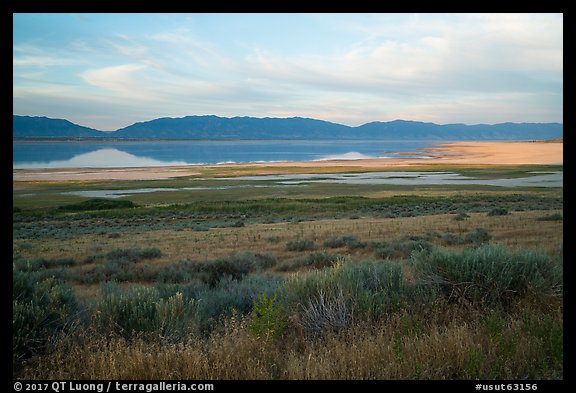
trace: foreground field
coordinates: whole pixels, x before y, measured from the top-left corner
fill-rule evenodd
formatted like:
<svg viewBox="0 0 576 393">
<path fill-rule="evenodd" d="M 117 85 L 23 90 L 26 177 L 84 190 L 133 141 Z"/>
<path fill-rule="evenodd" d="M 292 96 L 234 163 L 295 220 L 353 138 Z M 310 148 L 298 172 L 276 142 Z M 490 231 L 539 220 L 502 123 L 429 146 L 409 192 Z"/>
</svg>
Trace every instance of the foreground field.
<svg viewBox="0 0 576 393">
<path fill-rule="evenodd" d="M 149 181 L 39 182 L 15 182 L 13 224 L 13 365 L 15 378 L 53 379 L 563 379 L 563 202 L 562 189 L 443 186 L 432 187 L 319 184 L 263 189 L 232 179 L 217 184 L 249 186 L 230 190 L 209 189 L 213 181 L 203 173 L 204 192 L 168 192 L 140 193 L 117 199 L 91 199 L 62 193 L 78 190 L 173 186 L 196 180 L 188 178 Z M 485 178 L 522 176 L 551 167 L 525 166 L 489 167 L 450 168 Z M 228 170 L 212 176 L 231 176 Z"/>
</svg>

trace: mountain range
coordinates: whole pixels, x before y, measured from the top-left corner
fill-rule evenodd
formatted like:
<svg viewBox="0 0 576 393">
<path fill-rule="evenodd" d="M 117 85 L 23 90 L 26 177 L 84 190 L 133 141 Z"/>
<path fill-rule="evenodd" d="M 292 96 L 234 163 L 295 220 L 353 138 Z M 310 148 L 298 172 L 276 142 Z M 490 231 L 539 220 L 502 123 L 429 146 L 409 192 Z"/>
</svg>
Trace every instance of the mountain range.
<svg viewBox="0 0 576 393">
<path fill-rule="evenodd" d="M 115 131 L 102 131 L 78 125 L 64 119 L 13 115 L 13 139 L 99 139 L 192 140 L 326 140 L 331 139 L 356 140 L 539 140 L 559 138 L 563 137 L 563 123 L 511 123 L 466 125 L 462 124 L 450 124 L 442 125 L 426 122 L 399 120 L 384 122 L 375 121 L 354 127 L 315 119 L 296 117 L 287 118 L 221 117 L 212 115 L 200 116 L 188 116 L 180 118 L 160 118 L 143 122 L 138 122 Z"/>
</svg>

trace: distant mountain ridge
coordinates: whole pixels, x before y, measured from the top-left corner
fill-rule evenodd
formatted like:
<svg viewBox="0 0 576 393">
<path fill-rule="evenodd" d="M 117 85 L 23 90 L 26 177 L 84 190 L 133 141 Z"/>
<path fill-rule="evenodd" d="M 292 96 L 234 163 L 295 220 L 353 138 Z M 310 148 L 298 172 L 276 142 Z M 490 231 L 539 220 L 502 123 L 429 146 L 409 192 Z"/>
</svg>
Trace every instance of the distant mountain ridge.
<svg viewBox="0 0 576 393">
<path fill-rule="evenodd" d="M 511 123 L 466 125 L 462 124 L 450 124 L 442 125 L 426 122 L 399 120 L 384 122 L 376 121 L 353 127 L 321 120 L 298 117 L 285 118 L 221 117 L 212 115 L 200 116 L 188 116 L 180 118 L 160 118 L 143 122 L 138 122 L 115 131 L 107 132 L 78 125 L 62 119 L 13 115 L 13 139 L 31 139 L 35 138 L 48 139 L 112 139 L 224 140 L 327 140 L 332 139 L 355 140 L 539 140 L 559 138 L 563 137 L 563 123 Z"/>
<path fill-rule="evenodd" d="M 107 137 L 107 133 L 87 127 L 81 126 L 64 119 L 55 119 L 44 117 L 21 116 L 13 115 L 13 137 L 27 138 L 25 137 L 57 138 Z"/>
</svg>

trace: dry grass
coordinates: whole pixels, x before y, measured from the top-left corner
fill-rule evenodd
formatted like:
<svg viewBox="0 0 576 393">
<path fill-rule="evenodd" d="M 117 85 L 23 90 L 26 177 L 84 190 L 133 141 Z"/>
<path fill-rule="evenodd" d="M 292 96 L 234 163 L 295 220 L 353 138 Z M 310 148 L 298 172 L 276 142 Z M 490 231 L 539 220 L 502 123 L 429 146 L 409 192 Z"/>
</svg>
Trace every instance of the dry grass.
<svg viewBox="0 0 576 393">
<path fill-rule="evenodd" d="M 454 220 L 455 214 L 444 214 L 418 217 L 338 219 L 323 220 L 292 223 L 257 224 L 236 228 L 215 228 L 208 231 L 178 230 L 154 230 L 138 233 L 126 232 L 117 237 L 94 234 L 76 236 L 65 241 L 50 238 L 28 239 L 24 242 L 15 240 L 12 248 L 25 258 L 71 258 L 82 262 L 88 257 L 115 249 L 139 247 L 155 247 L 161 249 L 162 257 L 142 262 L 152 267 L 159 267 L 176 263 L 183 260 L 201 262 L 227 256 L 231 253 L 251 250 L 263 253 L 273 253 L 278 259 L 279 263 L 302 254 L 297 251 L 286 251 L 286 243 L 293 240 L 306 239 L 314 241 L 319 246 L 318 251 L 337 252 L 357 258 L 373 258 L 373 252 L 367 248 L 333 250 L 322 246 L 325 240 L 335 236 L 351 236 L 362 241 L 386 241 L 398 239 L 404 236 L 451 232 L 461 236 L 478 228 L 486 228 L 492 237 L 491 242 L 513 248 L 538 249 L 556 255 L 563 246 L 563 221 L 540 221 L 541 217 L 555 213 L 562 214 L 561 210 L 511 212 L 508 216 L 489 217 L 484 213 L 469 213 L 470 218 L 462 221 Z M 86 299 L 92 298 L 98 293 L 99 284 L 74 284 L 76 295 Z M 92 267 L 87 264 L 69 268 L 81 272 Z M 456 249 L 464 246 L 450 246 Z"/>
<path fill-rule="evenodd" d="M 404 311 L 390 316 L 378 323 L 358 324 L 340 333 L 331 335 L 320 341 L 305 341 L 297 336 L 297 330 L 292 329 L 281 341 L 274 342 L 256 338 L 248 332 L 246 321 L 230 319 L 223 331 L 217 332 L 207 339 L 193 337 L 177 344 L 141 338 L 130 341 L 116 337 L 101 337 L 88 334 L 71 343 L 62 342 L 60 348 L 50 355 L 31 363 L 21 374 L 24 379 L 218 379 L 495 379 L 562 379 L 562 359 L 551 355 L 541 337 L 534 336 L 528 329 L 530 318 L 547 318 L 562 326 L 561 306 L 548 306 L 547 316 L 533 310 L 530 305 L 520 305 L 515 314 L 496 320 L 498 327 L 494 328 L 490 318 L 453 306 L 445 306 L 439 311 L 417 316 Z M 528 316 L 539 313 L 539 317 Z"/>
<path fill-rule="evenodd" d="M 318 251 L 334 251 L 321 245 L 326 239 L 336 236 L 352 236 L 361 241 L 383 241 L 396 240 L 408 235 L 422 235 L 428 233 L 450 233 L 464 235 L 478 228 L 485 228 L 492 237 L 491 243 L 504 245 L 514 249 L 537 249 L 556 255 L 563 246 L 563 221 L 539 221 L 540 217 L 562 211 L 534 211 L 514 212 L 506 216 L 489 217 L 484 213 L 469 213 L 470 218 L 462 221 L 454 220 L 455 214 L 394 218 L 372 218 L 319 220 L 294 223 L 257 224 L 234 228 L 214 228 L 209 231 L 175 230 L 154 230 L 138 233 L 127 232 L 116 238 L 98 234 L 79 235 L 64 242 L 58 239 L 27 239 L 23 248 L 20 241 L 14 241 L 13 249 L 25 258 L 58 258 L 65 256 L 81 262 L 90 256 L 116 249 L 139 247 L 158 247 L 162 253 L 162 257 L 142 262 L 154 268 L 188 259 L 203 261 L 224 257 L 231 253 L 249 250 L 265 253 L 274 253 L 280 262 L 299 256 L 302 252 L 286 250 L 286 242 L 294 240 L 305 239 L 314 241 L 319 247 Z M 74 284 L 76 294 L 81 298 L 90 298 L 97 292 L 98 284 Z M 339 251 L 360 259 L 373 257 L 372 251 L 366 248 L 353 249 L 344 248 Z M 80 265 L 72 268 L 80 272 L 93 267 Z M 456 250 L 464 246 L 450 246 Z"/>
<path fill-rule="evenodd" d="M 387 309 L 364 319 L 361 313 L 347 313 L 348 304 L 335 302 L 333 309 L 325 305 L 329 299 L 320 292 L 316 303 L 308 303 L 311 314 L 328 311 L 337 316 L 344 314 L 348 319 L 321 335 L 308 335 L 305 315 L 296 306 L 287 311 L 286 326 L 282 336 L 274 340 L 258 337 L 249 330 L 251 316 L 244 310 L 244 316 L 229 318 L 235 312 L 219 314 L 217 323 L 209 325 L 207 330 L 188 329 L 176 340 L 161 337 L 151 330 L 121 337 L 119 331 L 104 329 L 91 321 L 97 314 L 88 315 L 102 294 L 99 283 L 81 284 L 70 278 L 77 298 L 89 311 L 75 329 L 62 329 L 59 337 L 50 336 L 50 349 L 18 366 L 13 376 L 24 379 L 123 379 L 173 379 L 177 380 L 220 379 L 563 379 L 562 297 L 518 299 L 504 310 L 439 298 L 429 304 L 423 302 Z M 300 240 L 314 241 L 316 254 L 331 253 L 343 260 L 357 262 L 378 259 L 370 242 L 382 243 L 435 233 L 432 241 L 456 251 L 466 246 L 443 244 L 440 236 L 447 233 L 462 237 L 479 228 L 487 230 L 492 242 L 513 249 L 533 250 L 556 255 L 562 252 L 563 224 L 561 220 L 539 220 L 546 215 L 563 212 L 559 210 L 512 211 L 510 215 L 490 217 L 485 213 L 467 213 L 470 217 L 458 222 L 454 214 L 424 215 L 415 217 L 381 218 L 368 209 L 370 217 L 362 217 L 363 204 L 349 214 L 355 219 L 329 219 L 295 222 L 306 217 L 315 217 L 315 206 L 311 204 L 294 212 L 294 223 L 250 224 L 250 216 L 243 227 L 214 228 L 204 231 L 185 228 L 156 230 L 159 226 L 137 226 L 133 229 L 116 233 L 80 234 L 63 238 L 31 236 L 13 241 L 13 253 L 23 259 L 44 258 L 48 259 L 71 258 L 80 263 L 65 268 L 69 277 L 79 277 L 107 260 L 94 257 L 114 250 L 155 247 L 161 251 L 161 257 L 139 261 L 137 267 L 144 266 L 153 270 L 188 260 L 203 262 L 246 251 L 274 254 L 275 264 L 264 268 L 274 270 L 284 264 L 296 267 L 297 275 L 314 278 L 322 271 L 297 266 L 311 251 L 292 251 L 286 248 L 288 242 Z M 403 197 L 476 195 L 476 190 L 444 190 L 420 188 L 401 191 Z M 324 241 L 337 236 L 352 236 L 367 247 L 324 247 Z M 389 188 L 363 189 L 361 195 L 371 197 L 389 197 L 399 193 Z M 206 293 L 233 299 L 236 293 L 223 293 L 233 286 L 229 283 Z M 413 283 L 419 279 L 405 260 L 401 267 L 406 280 Z M 267 171 L 271 168 L 219 168 L 220 176 L 235 171 Z M 246 287 L 250 291 L 269 290 L 259 275 L 258 280 Z M 326 198 L 322 188 L 311 188 L 303 197 L 309 198 L 319 191 L 318 198 Z M 483 197 L 494 193 L 496 206 L 503 191 L 482 190 Z M 233 201 L 245 199 L 242 191 L 226 197 Z M 77 225 L 106 225 L 95 218 Z M 280 172 L 299 172 L 305 168 L 285 167 Z M 62 221 L 70 225 L 67 234 L 72 233 L 77 221 Z M 155 284 L 136 274 L 131 279 L 147 281 L 145 285 Z M 307 298 L 297 305 L 306 309 Z M 318 169 L 332 173 L 340 168 Z M 342 217 L 344 214 L 326 215 L 318 217 Z M 81 263 L 90 257 L 94 260 L 88 264 Z M 535 197 L 542 192 L 530 191 Z M 133 281 L 120 284 L 130 286 Z"/>
<path fill-rule="evenodd" d="M 554 213 L 562 213 L 561 210 L 535 211 L 513 212 L 509 216 L 489 217 L 484 213 L 469 213 L 470 217 L 463 221 L 454 221 L 454 214 L 396 218 L 366 218 L 308 221 L 292 223 L 256 224 L 238 228 L 217 228 L 202 232 L 187 230 L 154 230 L 138 233 L 123 233 L 119 238 L 111 238 L 107 235 L 79 235 L 64 242 L 58 239 L 47 238 L 26 240 L 27 247 L 22 249 L 20 241 L 14 241 L 14 250 L 20 252 L 23 257 L 30 258 L 38 256 L 49 258 L 66 256 L 81 260 L 96 253 L 118 248 L 149 247 L 159 247 L 163 256 L 150 262 L 160 265 L 188 258 L 199 260 L 205 260 L 225 256 L 235 251 L 254 250 L 261 252 L 275 252 L 279 258 L 294 256 L 295 252 L 286 251 L 286 243 L 291 240 L 306 239 L 313 241 L 320 245 L 327 239 L 334 236 L 353 236 L 362 241 L 379 240 L 393 240 L 408 235 L 420 235 L 432 232 L 464 234 L 480 227 L 488 230 L 493 237 L 493 242 L 513 247 L 538 248 L 554 253 L 562 243 L 563 221 L 537 221 L 540 217 Z M 271 242 L 269 238 L 276 238 L 276 242 Z"/>
</svg>

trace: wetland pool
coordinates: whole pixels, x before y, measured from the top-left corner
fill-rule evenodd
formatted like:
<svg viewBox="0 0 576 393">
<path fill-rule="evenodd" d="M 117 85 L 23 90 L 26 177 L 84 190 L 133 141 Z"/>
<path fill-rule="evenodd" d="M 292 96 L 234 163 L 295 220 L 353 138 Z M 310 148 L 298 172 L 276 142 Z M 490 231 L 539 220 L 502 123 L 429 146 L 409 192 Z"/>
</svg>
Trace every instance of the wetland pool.
<svg viewBox="0 0 576 393">
<path fill-rule="evenodd" d="M 528 172 L 531 176 L 508 178 L 484 179 L 467 176 L 453 172 L 423 172 L 399 171 L 394 172 L 341 173 L 333 174 L 292 174 L 245 176 L 209 179 L 215 181 L 223 181 L 246 182 L 246 184 L 205 187 L 157 187 L 114 190 L 87 190 L 63 192 L 60 194 L 94 198 L 98 197 L 105 198 L 119 198 L 136 194 L 158 192 L 195 191 L 205 191 L 265 187 L 282 187 L 299 186 L 316 183 L 371 185 L 395 185 L 416 186 L 439 185 L 460 185 L 464 186 L 477 185 L 504 187 L 548 187 L 563 188 L 563 171 L 549 172 Z M 206 179 L 194 179 L 193 181 Z"/>
</svg>

